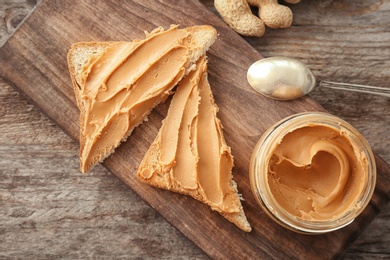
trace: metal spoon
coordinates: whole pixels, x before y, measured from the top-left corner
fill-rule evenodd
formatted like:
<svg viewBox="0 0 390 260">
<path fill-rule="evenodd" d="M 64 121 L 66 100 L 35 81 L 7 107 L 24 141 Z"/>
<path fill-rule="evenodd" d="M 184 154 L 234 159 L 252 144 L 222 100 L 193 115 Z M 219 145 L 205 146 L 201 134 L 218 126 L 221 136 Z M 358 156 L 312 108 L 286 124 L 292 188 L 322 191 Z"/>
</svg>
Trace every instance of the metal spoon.
<svg viewBox="0 0 390 260">
<path fill-rule="evenodd" d="M 280 100 L 289 100 L 296 99 L 305 95 L 312 91 L 316 85 L 316 80 L 313 74 L 305 64 L 295 59 L 284 57 L 272 57 L 262 59 L 252 64 L 248 70 L 247 77 L 249 84 L 258 92 L 269 98 Z M 375 94 L 390 97 L 390 88 L 377 87 L 353 84 L 332 82 L 330 81 L 320 81 L 318 86 L 366 93 Z"/>
</svg>

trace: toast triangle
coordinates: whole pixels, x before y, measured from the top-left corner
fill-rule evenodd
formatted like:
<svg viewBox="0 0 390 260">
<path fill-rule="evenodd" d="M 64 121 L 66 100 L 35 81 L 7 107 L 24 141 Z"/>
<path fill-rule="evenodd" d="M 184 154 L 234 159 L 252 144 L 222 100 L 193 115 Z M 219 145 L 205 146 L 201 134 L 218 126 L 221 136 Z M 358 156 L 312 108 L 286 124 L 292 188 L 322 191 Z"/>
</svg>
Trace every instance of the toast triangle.
<svg viewBox="0 0 390 260">
<path fill-rule="evenodd" d="M 245 215 L 237 189 L 237 185 L 232 177 L 233 159 L 231 152 L 224 139 L 220 120 L 216 116 L 217 110 L 207 78 L 207 62 L 205 56 L 199 59 L 196 70 L 192 72 L 181 81 L 172 99 L 168 113 L 156 138 L 148 150 L 139 167 L 137 175 L 140 180 L 152 186 L 191 196 L 196 199 L 208 205 L 238 227 L 247 232 L 251 232 L 251 227 Z"/>
<path fill-rule="evenodd" d="M 78 106 L 80 110 L 80 168 L 82 172 L 88 172 L 93 166 L 102 161 L 112 153 L 121 141 L 125 141 L 135 127 L 142 123 L 153 108 L 166 99 L 175 85 L 187 74 L 193 69 L 196 62 L 207 50 L 215 40 L 217 36 L 216 30 L 212 27 L 207 25 L 197 26 L 179 29 L 177 25 L 173 25 L 166 32 L 162 27 L 157 28 L 150 33 L 145 32 L 146 36 L 145 40 L 135 40 L 131 42 L 82 42 L 73 44 L 68 52 L 68 66 Z M 91 68 L 104 67 L 104 61 L 111 55 L 117 55 L 117 61 L 114 65 L 118 68 L 123 68 L 122 64 L 131 59 L 135 60 L 134 55 L 129 58 L 125 54 L 133 54 L 134 50 L 139 51 L 145 42 L 161 39 L 160 43 L 167 49 L 158 57 L 149 58 L 153 53 L 141 56 L 146 62 L 139 61 L 141 68 L 145 63 L 152 64 L 154 76 L 167 76 L 163 79 L 166 85 L 162 86 L 156 84 L 144 85 L 143 90 L 138 92 L 138 96 L 133 94 L 138 78 L 145 79 L 143 68 L 136 70 L 129 69 L 129 75 L 136 74 L 130 83 L 113 83 L 109 86 L 105 85 L 107 79 L 91 74 Z M 173 48 L 175 52 L 176 58 L 181 60 L 184 64 L 182 69 L 178 69 L 176 74 L 163 73 L 165 70 L 158 60 L 166 56 Z M 119 93 L 125 93 L 120 108 L 116 105 L 110 105 L 102 97 L 107 97 L 104 91 L 114 89 Z M 166 35 L 173 32 L 184 36 L 175 41 Z M 101 107 L 105 109 L 100 109 L 105 115 L 100 115 L 100 122 L 92 109 Z M 141 101 L 148 103 L 144 107 L 140 106 Z M 140 113 L 135 116 L 135 108 Z M 154 43 L 154 49 L 160 46 Z M 99 97 L 104 101 L 99 103 Z"/>
</svg>

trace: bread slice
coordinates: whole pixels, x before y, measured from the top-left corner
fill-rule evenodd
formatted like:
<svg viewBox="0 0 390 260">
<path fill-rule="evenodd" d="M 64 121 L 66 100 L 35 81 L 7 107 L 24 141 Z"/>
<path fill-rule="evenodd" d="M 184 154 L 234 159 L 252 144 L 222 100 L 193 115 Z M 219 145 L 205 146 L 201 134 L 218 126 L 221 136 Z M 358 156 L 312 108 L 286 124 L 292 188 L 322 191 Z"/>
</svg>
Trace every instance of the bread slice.
<svg viewBox="0 0 390 260">
<path fill-rule="evenodd" d="M 154 30 L 150 33 L 145 32 L 146 36 L 145 40 L 137 40 L 130 42 L 83 42 L 73 44 L 68 53 L 68 66 L 78 106 L 80 110 L 80 168 L 82 172 L 86 172 L 114 152 L 115 148 L 130 135 L 134 128 L 143 122 L 154 107 L 166 99 L 175 85 L 187 74 L 193 69 L 196 62 L 207 50 L 215 40 L 218 35 L 213 27 L 205 25 L 179 29 L 177 25 L 173 25 L 166 31 L 161 27 Z M 171 65 L 175 64 L 174 70 L 169 69 Z M 171 63 L 169 59 L 173 59 L 177 63 Z"/>
<path fill-rule="evenodd" d="M 193 71 L 180 82 L 175 94 L 172 99 L 167 116 L 164 120 L 156 138 L 148 150 L 139 167 L 137 175 L 140 180 L 152 186 L 188 195 L 206 204 L 243 230 L 249 232 L 251 228 L 242 207 L 236 184 L 232 177 L 233 159 L 230 148 L 226 143 L 223 135 L 221 122 L 216 116 L 218 109 L 215 103 L 207 78 L 207 63 L 205 55 L 198 60 L 197 69 Z"/>
</svg>

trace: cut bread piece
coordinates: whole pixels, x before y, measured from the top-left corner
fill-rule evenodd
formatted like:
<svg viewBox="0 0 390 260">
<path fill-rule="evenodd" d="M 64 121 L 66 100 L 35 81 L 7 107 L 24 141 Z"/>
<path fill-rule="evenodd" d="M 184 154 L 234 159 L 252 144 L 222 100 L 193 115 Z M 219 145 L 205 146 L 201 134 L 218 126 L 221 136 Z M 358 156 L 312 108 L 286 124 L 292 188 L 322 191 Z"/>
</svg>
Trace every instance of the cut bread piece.
<svg viewBox="0 0 390 260">
<path fill-rule="evenodd" d="M 207 62 L 204 55 L 197 63 L 197 69 L 193 71 L 181 81 L 172 99 L 167 116 L 164 120 L 157 136 L 140 164 L 137 175 L 140 180 L 152 186 L 188 195 L 208 205 L 243 230 L 249 232 L 251 228 L 242 207 L 236 184 L 232 177 L 233 159 L 230 148 L 226 143 L 223 135 L 221 122 L 216 116 L 218 109 L 214 101 L 207 77 Z"/>
<path fill-rule="evenodd" d="M 164 100 L 183 77 L 195 68 L 195 63 L 207 50 L 215 40 L 217 36 L 216 30 L 210 26 L 197 26 L 181 29 L 176 24 L 165 31 L 161 28 L 157 28 L 150 33 L 146 33 L 146 39 L 129 42 L 87 42 L 73 44 L 68 53 L 68 65 L 78 106 L 80 110 L 80 168 L 82 172 L 87 172 L 95 165 L 113 153 L 115 148 L 130 135 L 134 128 L 143 122 L 154 107 Z"/>
</svg>

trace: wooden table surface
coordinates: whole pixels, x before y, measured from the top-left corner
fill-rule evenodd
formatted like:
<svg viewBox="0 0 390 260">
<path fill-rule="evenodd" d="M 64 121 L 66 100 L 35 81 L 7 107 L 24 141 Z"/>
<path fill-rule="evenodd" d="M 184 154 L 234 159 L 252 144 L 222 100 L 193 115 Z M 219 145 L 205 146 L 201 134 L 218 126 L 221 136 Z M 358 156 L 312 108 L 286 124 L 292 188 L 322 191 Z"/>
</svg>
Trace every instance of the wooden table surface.
<svg viewBox="0 0 390 260">
<path fill-rule="evenodd" d="M 203 252 L 168 223 L 124 184 L 99 165 L 92 174 L 85 176 L 79 173 L 78 145 L 23 97 L 0 78 L 0 258 L 58 258 L 92 258 L 96 257 L 113 258 L 121 257 L 138 258 L 188 258 L 205 259 Z M 286 30 L 268 30 L 262 38 L 246 38 L 264 57 L 280 55 L 294 57 L 306 62 L 319 79 L 375 85 L 390 88 L 390 36 L 388 26 L 390 22 L 390 1 L 315 1 L 303 0 L 300 4 L 291 6 L 295 15 L 293 26 Z M 390 164 L 390 98 L 326 89 L 317 89 L 310 95 L 330 112 L 346 120 L 356 127 L 369 141 L 375 153 Z M 346 250 L 345 259 L 390 258 L 390 209 L 388 205 L 366 229 L 361 236 Z M 38 4 L 32 0 L 0 0 L 0 46 L 4 43 L 22 20 Z M 202 0 L 204 4 L 215 12 L 212 1 Z"/>
</svg>

